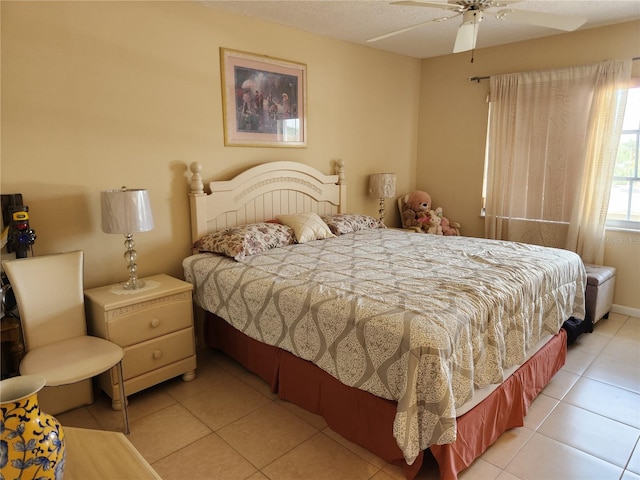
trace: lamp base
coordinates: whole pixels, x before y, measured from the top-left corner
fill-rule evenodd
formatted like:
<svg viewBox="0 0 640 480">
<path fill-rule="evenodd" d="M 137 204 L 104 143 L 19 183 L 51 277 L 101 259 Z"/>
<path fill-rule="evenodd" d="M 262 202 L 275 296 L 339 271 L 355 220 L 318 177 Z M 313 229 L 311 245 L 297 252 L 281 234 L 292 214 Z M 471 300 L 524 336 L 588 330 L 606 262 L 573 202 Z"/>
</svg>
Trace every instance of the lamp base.
<svg viewBox="0 0 640 480">
<path fill-rule="evenodd" d="M 380 223 L 384 225 L 385 211 L 385 202 L 384 198 L 381 197 L 380 199 L 379 214 L 379 219 Z"/>
<path fill-rule="evenodd" d="M 135 262 L 137 258 L 137 251 L 134 249 L 135 245 L 132 234 L 125 234 L 125 240 L 124 244 L 126 249 L 124 256 L 125 260 L 128 264 L 128 269 L 130 276 L 129 281 L 122 286 L 126 290 L 136 290 L 144 287 L 144 281 L 137 278 L 137 266 Z"/>
<path fill-rule="evenodd" d="M 128 290 L 134 290 L 144 288 L 145 284 L 144 280 L 139 279 L 135 278 L 137 279 L 131 279 L 127 282 L 122 285 L 123 289 Z"/>
</svg>

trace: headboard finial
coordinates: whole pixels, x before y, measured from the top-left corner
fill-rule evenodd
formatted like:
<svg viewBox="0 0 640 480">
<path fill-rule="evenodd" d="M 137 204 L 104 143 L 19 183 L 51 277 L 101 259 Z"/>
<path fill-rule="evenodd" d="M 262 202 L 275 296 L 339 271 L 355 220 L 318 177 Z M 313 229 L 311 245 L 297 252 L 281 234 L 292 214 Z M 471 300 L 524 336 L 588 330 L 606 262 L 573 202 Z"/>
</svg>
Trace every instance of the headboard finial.
<svg viewBox="0 0 640 480">
<path fill-rule="evenodd" d="M 337 159 L 335 160 L 336 168 L 336 172 L 338 176 L 338 184 L 342 184 L 346 183 L 346 179 L 345 166 L 346 162 L 342 159 Z"/>
<path fill-rule="evenodd" d="M 191 169 L 192 175 L 190 185 L 192 195 L 193 194 L 199 194 L 204 193 L 204 187 L 200 173 L 202 169 L 201 163 L 197 162 L 192 162 L 190 166 L 190 171 Z"/>
</svg>

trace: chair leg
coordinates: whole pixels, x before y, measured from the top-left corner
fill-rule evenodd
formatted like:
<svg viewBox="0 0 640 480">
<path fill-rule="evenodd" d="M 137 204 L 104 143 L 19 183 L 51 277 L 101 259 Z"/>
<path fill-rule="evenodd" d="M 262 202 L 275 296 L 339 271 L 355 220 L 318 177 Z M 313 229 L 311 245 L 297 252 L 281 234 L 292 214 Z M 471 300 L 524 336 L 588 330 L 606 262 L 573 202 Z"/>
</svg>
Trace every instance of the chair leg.
<svg viewBox="0 0 640 480">
<path fill-rule="evenodd" d="M 119 387 L 120 399 L 122 407 L 124 426 L 124 433 L 128 435 L 130 432 L 129 426 L 127 401 L 125 393 L 124 379 L 122 365 L 122 360 L 117 365 L 118 379 Z"/>
</svg>

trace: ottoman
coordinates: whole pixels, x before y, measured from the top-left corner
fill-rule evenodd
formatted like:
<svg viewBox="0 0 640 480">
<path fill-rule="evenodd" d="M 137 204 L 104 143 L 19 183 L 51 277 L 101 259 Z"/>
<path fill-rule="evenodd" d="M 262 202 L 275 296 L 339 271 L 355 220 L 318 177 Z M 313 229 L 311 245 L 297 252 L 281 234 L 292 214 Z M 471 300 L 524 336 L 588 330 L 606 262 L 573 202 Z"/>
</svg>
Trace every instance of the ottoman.
<svg viewBox="0 0 640 480">
<path fill-rule="evenodd" d="M 614 267 L 585 264 L 585 268 L 587 275 L 587 282 L 585 303 L 586 311 L 586 320 L 591 320 L 594 324 L 602 318 L 607 318 L 612 305 L 614 292 L 616 271 Z"/>
</svg>

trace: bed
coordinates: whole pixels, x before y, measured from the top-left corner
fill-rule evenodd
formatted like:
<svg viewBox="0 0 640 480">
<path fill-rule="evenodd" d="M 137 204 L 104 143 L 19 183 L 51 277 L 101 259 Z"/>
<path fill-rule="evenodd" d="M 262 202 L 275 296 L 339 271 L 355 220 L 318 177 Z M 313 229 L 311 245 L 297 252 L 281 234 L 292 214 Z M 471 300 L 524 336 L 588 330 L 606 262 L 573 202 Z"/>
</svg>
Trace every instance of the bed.
<svg viewBox="0 0 640 480">
<path fill-rule="evenodd" d="M 206 311 L 204 339 L 267 381 L 279 396 L 325 418 L 331 429 L 389 462 L 401 465 L 410 480 L 418 474 L 427 448 L 435 456 L 442 480 L 454 479 L 508 429 L 522 425 L 528 406 L 566 361 L 566 335 L 561 326 L 569 317 L 584 318 L 585 270 L 580 258 L 571 252 L 523 244 L 462 237 L 445 237 L 387 228 L 365 215 L 347 214 L 345 163 L 337 160 L 334 174 L 326 175 L 309 166 L 293 162 L 273 162 L 255 166 L 228 180 L 210 182 L 205 194 L 199 163 L 191 164 L 190 203 L 194 254 L 182 261 L 186 279 L 195 285 L 195 303 Z M 246 240 L 257 231 L 268 240 Z M 322 227 L 313 227 L 309 237 L 309 222 L 321 220 Z"/>
</svg>

